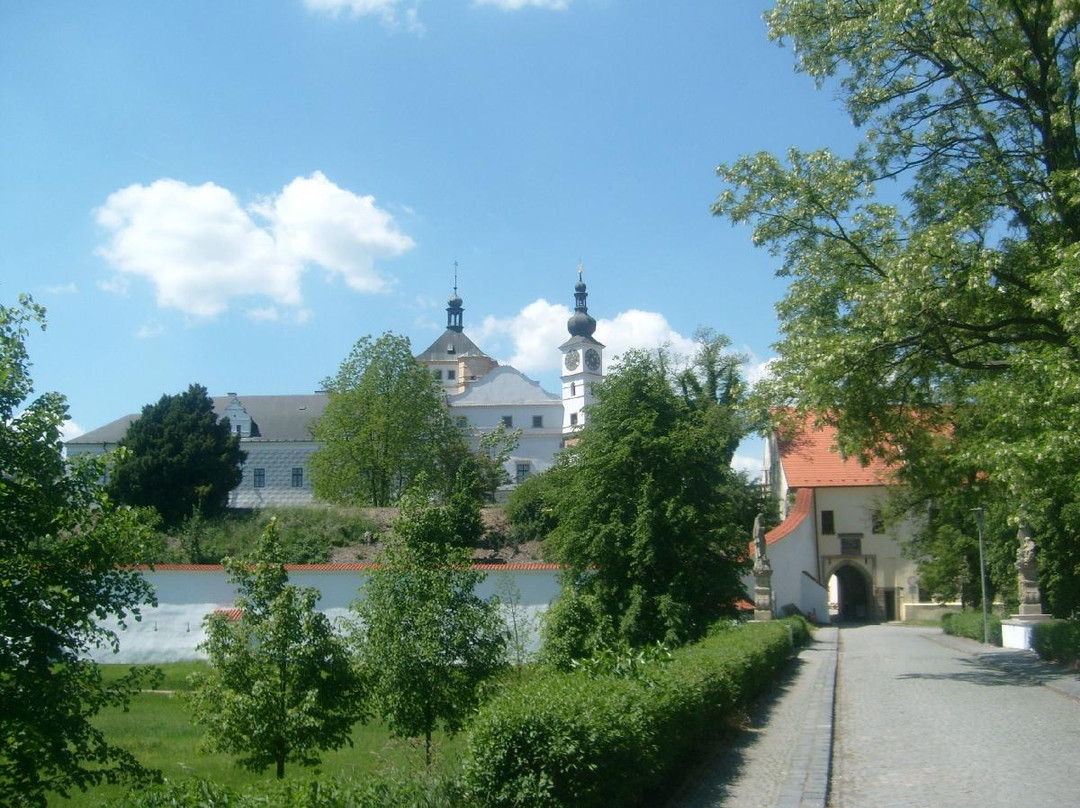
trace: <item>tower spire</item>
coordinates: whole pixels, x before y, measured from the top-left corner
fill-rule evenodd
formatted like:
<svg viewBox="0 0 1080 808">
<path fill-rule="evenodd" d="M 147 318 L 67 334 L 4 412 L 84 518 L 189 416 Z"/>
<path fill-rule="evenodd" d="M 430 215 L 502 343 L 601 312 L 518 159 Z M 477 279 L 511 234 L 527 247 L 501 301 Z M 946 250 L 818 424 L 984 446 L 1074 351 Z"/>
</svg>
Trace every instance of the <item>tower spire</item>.
<svg viewBox="0 0 1080 808">
<path fill-rule="evenodd" d="M 463 332 L 463 302 L 458 293 L 458 261 L 454 260 L 454 282 L 453 293 L 451 297 L 448 301 L 447 312 L 447 329 L 458 332 Z"/>
<path fill-rule="evenodd" d="M 591 338 L 596 328 L 596 320 L 588 314 L 586 285 L 583 280 L 583 265 L 579 260 L 578 269 L 579 280 L 575 286 L 575 311 L 568 321 L 567 326 L 570 335 Z"/>
</svg>

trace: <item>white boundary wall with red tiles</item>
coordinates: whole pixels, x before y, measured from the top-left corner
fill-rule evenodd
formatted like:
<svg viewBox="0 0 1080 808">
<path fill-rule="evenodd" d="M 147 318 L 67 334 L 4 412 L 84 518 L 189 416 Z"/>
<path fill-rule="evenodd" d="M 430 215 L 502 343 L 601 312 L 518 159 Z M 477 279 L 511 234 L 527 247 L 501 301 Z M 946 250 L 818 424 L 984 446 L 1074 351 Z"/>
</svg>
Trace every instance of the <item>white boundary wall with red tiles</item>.
<svg viewBox="0 0 1080 808">
<path fill-rule="evenodd" d="M 103 620 L 103 625 L 117 632 L 121 649 L 115 654 L 108 648 L 97 649 L 91 656 L 100 663 L 160 663 L 205 658 L 197 647 L 205 638 L 203 619 L 216 610 L 233 607 L 236 593 L 225 571 L 218 565 L 164 565 L 141 573 L 155 586 L 158 606 L 144 608 L 140 622 L 129 620 L 126 628 L 120 628 L 115 619 Z M 477 594 L 484 598 L 498 594 L 508 617 L 508 603 L 516 601 L 519 620 L 523 617 L 528 629 L 526 647 L 533 652 L 539 647 L 538 619 L 560 591 L 558 566 L 545 564 L 481 565 L 486 577 L 477 588 Z M 316 588 L 323 595 L 317 607 L 334 621 L 349 617 L 349 604 L 361 595 L 368 564 L 288 566 L 290 584 Z"/>
</svg>

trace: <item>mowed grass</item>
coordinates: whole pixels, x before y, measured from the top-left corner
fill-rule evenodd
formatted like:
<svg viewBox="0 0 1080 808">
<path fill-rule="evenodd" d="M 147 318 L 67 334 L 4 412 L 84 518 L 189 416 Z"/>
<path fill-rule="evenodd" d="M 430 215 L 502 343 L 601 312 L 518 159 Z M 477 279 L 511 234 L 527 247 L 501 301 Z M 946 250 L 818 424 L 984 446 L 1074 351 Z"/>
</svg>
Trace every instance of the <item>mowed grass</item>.
<svg viewBox="0 0 1080 808">
<path fill-rule="evenodd" d="M 204 662 L 161 664 L 164 680 L 155 686 L 155 690 L 172 692 L 143 692 L 133 698 L 129 710 L 111 709 L 102 712 L 95 720 L 110 742 L 131 752 L 144 766 L 159 770 L 170 781 L 193 777 L 238 788 L 254 783 L 274 780 L 275 773 L 271 768 L 261 774 L 251 773 L 237 766 L 233 757 L 217 753 L 206 753 L 199 749 L 204 730 L 190 720 L 190 706 L 184 697 L 189 688 L 187 676 L 206 667 Z M 314 773 L 359 777 L 393 768 L 401 770 L 424 767 L 423 745 L 392 738 L 380 722 L 356 725 L 353 732 L 353 747 L 322 753 L 322 764 L 314 770 L 290 763 L 286 768 L 286 778 L 308 778 Z M 52 794 L 49 803 L 50 808 L 87 808 L 101 806 L 124 795 L 129 787 L 103 785 L 85 792 L 73 792 L 68 799 Z M 439 734 L 437 742 L 443 760 L 455 760 L 462 744 L 462 738 L 447 739 Z M 128 666 L 101 666 L 106 679 L 116 679 L 128 670 Z"/>
</svg>

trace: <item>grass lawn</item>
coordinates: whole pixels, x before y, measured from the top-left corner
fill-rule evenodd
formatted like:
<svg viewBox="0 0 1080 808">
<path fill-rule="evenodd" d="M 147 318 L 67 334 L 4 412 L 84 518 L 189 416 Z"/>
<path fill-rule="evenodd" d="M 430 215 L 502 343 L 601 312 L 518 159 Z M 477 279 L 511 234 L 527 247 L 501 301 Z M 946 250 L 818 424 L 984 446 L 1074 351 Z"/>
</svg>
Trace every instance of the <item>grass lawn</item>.
<svg viewBox="0 0 1080 808">
<path fill-rule="evenodd" d="M 186 676 L 204 667 L 204 663 L 175 663 L 158 666 L 165 672 L 165 680 L 156 687 L 166 692 L 145 692 L 134 697 L 128 712 L 117 709 L 105 710 L 94 720 L 111 742 L 132 752 L 144 766 L 161 770 L 168 780 L 195 777 L 234 787 L 274 779 L 272 767 L 262 774 L 254 774 L 236 766 L 231 756 L 199 751 L 203 730 L 191 723 L 189 708 L 183 694 L 188 689 Z M 423 745 L 393 739 L 380 723 L 355 726 L 353 734 L 354 747 L 323 753 L 321 766 L 314 770 L 291 764 L 286 766 L 286 777 L 307 778 L 315 771 L 326 775 L 341 774 L 359 777 L 392 767 L 405 768 L 424 767 Z M 101 805 L 126 793 L 127 786 L 104 786 L 83 793 L 75 791 L 68 800 L 54 794 L 49 800 L 49 808 L 87 808 Z M 440 735 L 437 740 L 445 759 L 455 759 L 462 743 L 461 738 L 445 739 Z M 102 666 L 105 678 L 116 678 L 127 670 L 127 666 Z"/>
</svg>

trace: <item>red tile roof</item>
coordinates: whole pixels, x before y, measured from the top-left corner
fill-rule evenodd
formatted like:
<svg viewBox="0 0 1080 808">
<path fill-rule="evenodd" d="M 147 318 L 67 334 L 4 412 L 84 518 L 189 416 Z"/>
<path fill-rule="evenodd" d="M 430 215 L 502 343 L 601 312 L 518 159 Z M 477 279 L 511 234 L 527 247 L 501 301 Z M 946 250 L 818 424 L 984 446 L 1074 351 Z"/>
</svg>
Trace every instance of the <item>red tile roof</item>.
<svg viewBox="0 0 1080 808">
<path fill-rule="evenodd" d="M 323 564 L 285 564 L 286 570 L 292 572 L 335 572 L 366 571 L 378 565 L 368 562 L 366 563 Z M 548 563 L 530 562 L 528 563 L 477 563 L 472 566 L 476 569 L 483 571 L 557 571 L 562 569 L 561 565 Z M 205 564 L 158 564 L 153 567 L 153 571 L 167 571 L 217 572 L 223 569 L 221 565 Z M 148 566 L 139 566 L 135 569 L 150 570 Z"/>
<path fill-rule="evenodd" d="M 805 519 L 812 514 L 813 506 L 813 495 L 810 488 L 799 488 L 796 493 L 796 500 L 793 507 L 788 513 L 784 521 L 766 534 L 766 545 L 770 545 L 784 538 L 796 530 Z"/>
<path fill-rule="evenodd" d="M 865 466 L 858 459 L 842 457 L 837 448 L 837 433 L 835 427 L 829 426 L 814 427 L 812 414 L 793 430 L 792 434 L 783 436 L 778 445 L 788 488 L 862 486 L 886 485 L 890 483 L 891 471 L 884 461 L 874 458 Z"/>
</svg>

